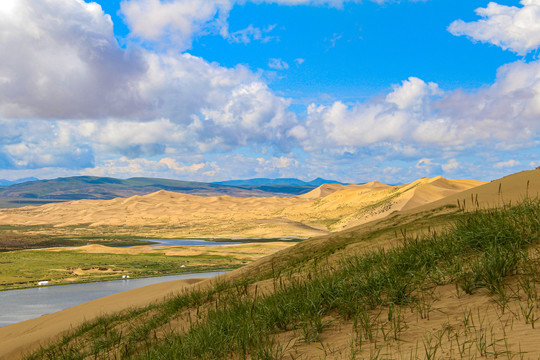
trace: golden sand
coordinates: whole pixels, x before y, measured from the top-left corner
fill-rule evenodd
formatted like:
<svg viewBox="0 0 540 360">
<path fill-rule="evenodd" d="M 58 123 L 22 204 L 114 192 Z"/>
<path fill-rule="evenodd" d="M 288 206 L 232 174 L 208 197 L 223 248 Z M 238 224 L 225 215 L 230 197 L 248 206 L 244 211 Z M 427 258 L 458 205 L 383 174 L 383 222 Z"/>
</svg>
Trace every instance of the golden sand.
<svg viewBox="0 0 540 360">
<path fill-rule="evenodd" d="M 0 210 L 0 225 L 53 225 L 55 229 L 42 231 L 59 231 L 69 226 L 78 226 L 90 229 L 107 228 L 122 228 L 141 235 L 158 233 L 165 237 L 194 236 L 232 237 L 237 236 L 268 238 L 286 236 L 297 236 L 308 237 L 327 234 L 384 217 L 395 211 L 418 207 L 485 183 L 472 180 L 451 180 L 437 177 L 420 179 L 408 185 L 391 186 L 376 182 L 358 185 L 325 184 L 304 195 L 289 198 L 267 197 L 240 198 L 227 196 L 207 197 L 162 191 L 147 195 L 109 200 L 81 200 L 64 203 L 14 209 Z"/>
</svg>

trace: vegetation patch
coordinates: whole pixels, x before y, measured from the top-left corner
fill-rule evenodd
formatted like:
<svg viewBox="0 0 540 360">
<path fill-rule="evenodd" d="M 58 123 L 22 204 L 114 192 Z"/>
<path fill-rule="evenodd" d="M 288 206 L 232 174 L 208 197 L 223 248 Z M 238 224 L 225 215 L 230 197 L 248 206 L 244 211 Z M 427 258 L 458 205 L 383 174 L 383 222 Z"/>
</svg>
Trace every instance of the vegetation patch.
<svg viewBox="0 0 540 360">
<path fill-rule="evenodd" d="M 122 274 L 132 277 L 148 277 L 212 271 L 230 270 L 238 267 L 252 260 L 238 259 L 231 256 L 208 255 L 184 256 L 168 256 L 163 253 L 135 254 L 126 255 L 101 253 L 82 253 L 78 251 L 61 251 L 57 252 L 28 250 L 0 253 L 0 290 L 29 287 L 35 286 L 38 281 L 47 280 L 52 284 L 113 280 L 119 279 Z M 100 269 L 109 271 L 89 271 L 93 269 Z"/>
</svg>

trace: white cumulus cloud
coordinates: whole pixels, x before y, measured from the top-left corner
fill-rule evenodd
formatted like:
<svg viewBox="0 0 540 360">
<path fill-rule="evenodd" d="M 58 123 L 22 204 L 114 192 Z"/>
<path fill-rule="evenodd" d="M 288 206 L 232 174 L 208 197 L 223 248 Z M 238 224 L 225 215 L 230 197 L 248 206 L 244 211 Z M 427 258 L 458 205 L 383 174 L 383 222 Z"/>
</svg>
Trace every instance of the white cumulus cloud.
<svg viewBox="0 0 540 360">
<path fill-rule="evenodd" d="M 264 158 L 257 158 L 257 160 L 260 166 L 271 169 L 282 169 L 286 168 L 297 167 L 298 165 L 298 161 L 292 158 L 291 158 L 283 156 L 279 157 L 272 157 L 268 160 Z"/>
<path fill-rule="evenodd" d="M 393 91 L 386 96 L 386 101 L 397 105 L 399 109 L 408 109 L 422 106 L 424 97 L 431 95 L 437 95 L 441 93 L 438 87 L 438 85 L 432 82 L 426 83 L 421 79 L 414 77 L 409 77 L 409 80 L 403 81 L 401 85 L 395 85 Z"/>
<path fill-rule="evenodd" d="M 9 12 L 0 10 L 0 116 L 13 117 L 65 118 L 78 117 L 100 117 L 122 115 L 133 115 L 146 105 L 138 96 L 137 88 L 140 77 L 146 70 L 146 64 L 139 51 L 121 49 L 116 42 L 110 17 L 104 13 L 99 5 L 78 0 L 20 0 L 13 3 Z"/>
<path fill-rule="evenodd" d="M 426 82 L 417 78 L 410 78 L 395 86 L 386 96 L 374 98 L 365 102 L 348 104 L 338 101 L 326 106 L 314 104 L 309 106 L 306 121 L 292 128 L 288 134 L 294 137 L 309 151 L 332 148 L 339 149 L 343 152 L 356 152 L 365 147 L 372 147 L 385 142 L 423 147 L 435 147 L 460 151 L 477 146 L 489 144 L 506 147 L 527 146 L 533 143 L 540 135 L 540 60 L 531 63 L 517 62 L 505 65 L 499 69 L 496 80 L 491 86 L 468 92 L 459 90 L 442 92 L 436 84 Z"/>
<path fill-rule="evenodd" d="M 167 36 L 180 47 L 187 48 L 191 45 L 192 37 L 211 23 L 225 33 L 227 29 L 226 20 L 234 2 L 230 0 L 209 0 L 205 1 L 195 0 L 167 1 L 155 0 L 133 0 L 121 2 L 121 10 L 131 30 L 131 34 L 148 40 L 160 40 Z"/>
<path fill-rule="evenodd" d="M 235 31 L 225 36 L 228 41 L 236 43 L 242 43 L 246 44 L 252 41 L 260 41 L 264 43 L 278 39 L 275 37 L 268 34 L 274 29 L 276 25 L 271 25 L 266 27 L 262 29 L 254 26 L 251 23 L 247 28 Z"/>
<path fill-rule="evenodd" d="M 460 163 L 455 159 L 450 159 L 449 161 L 441 166 L 444 172 L 452 172 L 460 168 Z"/>
<path fill-rule="evenodd" d="M 362 102 L 335 101 L 329 104 L 314 103 L 296 113 L 291 110 L 293 100 L 277 95 L 259 75 L 242 66 L 227 68 L 186 53 L 149 50 L 132 43 L 125 48 L 120 47 L 114 37 L 111 20 L 98 4 L 75 0 L 5 0 L 0 3 L 0 163 L 0 169 L 18 170 L 59 168 L 92 171 L 96 174 L 154 174 L 158 176 L 200 176 L 205 179 L 225 172 L 218 165 L 231 162 L 227 156 L 244 148 L 265 154 L 248 159 L 239 157 L 229 173 L 232 178 L 240 168 L 245 175 L 289 176 L 309 168 L 309 174 L 316 174 L 316 160 L 310 166 L 290 155 L 297 151 L 311 157 L 320 156 L 333 171 L 362 157 L 381 162 L 389 158 L 409 161 L 423 171 L 462 171 L 466 162 L 460 157 L 480 148 L 515 149 L 538 146 L 540 133 L 540 61 L 510 63 L 499 68 L 495 83 L 476 90 L 442 91 L 436 83 L 411 76 L 386 92 Z M 133 7 L 128 21 L 142 22 L 146 5 L 153 28 L 139 27 L 134 35 L 151 38 L 166 36 L 187 45 L 193 35 L 207 26 L 207 18 L 226 36 L 246 36 L 246 41 L 258 37 L 255 27 L 243 34 L 229 34 L 225 19 L 232 1 L 212 1 L 206 2 L 133 0 L 123 2 L 123 10 Z M 292 1 L 275 1 L 284 5 L 313 4 L 339 5 L 339 1 Z M 152 17 L 165 9 L 180 16 Z M 285 69 L 289 65 L 276 57 L 275 67 Z M 533 1 L 523 2 L 521 9 L 537 5 Z M 219 164 L 207 159 L 222 153 Z M 366 174 L 372 170 L 373 166 L 365 167 Z"/>
<path fill-rule="evenodd" d="M 439 96 L 441 92 L 435 83 L 426 83 L 420 79 L 412 77 L 395 86 L 392 91 L 382 99 L 378 98 L 367 102 L 350 105 L 337 101 L 328 106 L 310 105 L 305 126 L 299 125 L 291 130 L 291 135 L 296 137 L 307 149 L 314 146 L 333 147 L 359 147 L 368 146 L 384 141 L 401 142 L 399 141 L 413 142 L 415 131 L 423 132 L 417 128 L 425 121 L 433 97 Z"/>
<path fill-rule="evenodd" d="M 35 169 L 51 167 L 56 167 L 72 169 L 79 169 L 94 166 L 94 149 L 89 143 L 85 142 L 83 137 L 79 133 L 77 127 L 67 121 L 54 122 L 29 120 L 8 120 L 0 118 L 0 127 L 5 136 L 0 136 L 0 169 Z"/>
<path fill-rule="evenodd" d="M 110 176 L 121 177 L 148 176 L 178 178 L 184 178 L 192 179 L 195 175 L 204 176 L 204 172 L 213 171 L 216 167 L 215 163 L 208 162 L 202 162 L 187 164 L 170 157 L 165 157 L 158 160 L 151 160 L 143 158 L 132 159 L 125 157 L 121 157 L 116 159 L 108 159 L 99 165 L 89 169 L 82 170 L 80 174 L 96 176 Z"/>
<path fill-rule="evenodd" d="M 465 22 L 461 20 L 457 20 L 450 24 L 448 30 L 455 35 L 465 35 L 475 40 L 490 43 L 510 51 L 523 55 L 533 50 L 537 49 L 540 45 L 540 0 L 521 0 L 521 7 L 501 5 L 491 1 L 486 8 L 480 8 L 475 11 L 482 19 L 472 22 Z"/>
<path fill-rule="evenodd" d="M 0 139 L 0 145 L 6 149 L 1 162 L 13 166 L 38 166 L 35 164 L 68 164 L 61 156 L 30 158 L 24 154 L 41 144 L 41 139 L 29 135 L 30 118 L 48 119 L 47 129 L 69 128 L 88 147 L 80 150 L 84 156 L 93 156 L 92 148 L 124 155 L 133 158 L 145 155 L 160 155 L 172 148 L 179 152 L 208 151 L 218 148 L 232 148 L 268 140 L 277 144 L 285 141 L 285 132 L 297 122 L 295 116 L 287 110 L 289 100 L 276 96 L 258 76 L 243 66 L 226 68 L 188 54 L 159 53 L 137 47 L 121 48 L 114 38 L 111 19 L 97 3 L 87 3 L 81 0 L 21 0 L 4 7 L 0 13 L 0 119 L 6 120 Z M 90 165 L 93 160 L 85 160 L 74 166 Z M 27 119 L 23 126 L 18 123 Z"/>
</svg>

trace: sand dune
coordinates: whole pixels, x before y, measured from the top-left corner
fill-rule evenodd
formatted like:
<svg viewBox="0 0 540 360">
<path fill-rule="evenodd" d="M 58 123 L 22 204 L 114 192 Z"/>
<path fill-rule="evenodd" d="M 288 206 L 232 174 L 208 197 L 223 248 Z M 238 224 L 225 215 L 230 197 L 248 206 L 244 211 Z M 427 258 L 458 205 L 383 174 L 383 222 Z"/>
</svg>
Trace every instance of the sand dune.
<svg viewBox="0 0 540 360">
<path fill-rule="evenodd" d="M 450 194 L 443 198 L 433 202 L 414 208 L 414 211 L 428 210 L 447 205 L 457 205 L 459 201 L 461 207 L 465 206 L 469 210 L 477 208 L 489 208 L 501 206 L 505 204 L 517 203 L 527 197 L 540 197 L 540 170 L 530 170 L 513 174 L 473 188 L 465 189 L 461 192 Z"/>
<path fill-rule="evenodd" d="M 13 225 L 53 225 L 59 231 L 66 227 L 78 227 L 87 230 L 109 228 L 126 228 L 139 235 L 154 235 L 158 228 L 161 236 L 171 237 L 180 236 L 211 236 L 232 237 L 237 236 L 260 237 L 299 236 L 316 236 L 339 230 L 384 217 L 396 210 L 409 209 L 429 203 L 458 192 L 483 184 L 483 182 L 468 180 L 451 180 L 438 177 L 432 179 L 422 178 L 408 185 L 391 186 L 375 181 L 361 185 L 325 184 L 304 195 L 289 198 L 267 197 L 253 197 L 243 198 L 227 196 L 204 197 L 171 192 L 162 190 L 148 195 L 108 200 L 81 200 L 58 204 L 49 204 L 37 207 L 0 210 L 0 224 Z"/>
<path fill-rule="evenodd" d="M 412 191 L 412 196 L 400 210 L 405 210 L 414 208 L 449 196 L 484 184 L 484 182 L 482 182 L 471 180 L 454 180 L 450 181 L 447 179 L 440 177 L 436 177 L 411 190 Z"/>
<path fill-rule="evenodd" d="M 338 191 L 347 190 L 345 189 L 357 188 L 361 185 L 352 185 L 330 184 L 324 184 L 305 194 L 297 196 L 298 198 L 307 199 L 318 199 L 326 196 Z"/>
<path fill-rule="evenodd" d="M 407 185 L 391 186 L 376 182 L 350 187 L 332 193 L 314 202 L 298 204 L 286 208 L 279 212 L 281 216 L 315 226 L 320 223 L 325 224 L 328 230 L 333 231 L 341 230 L 367 222 L 382 218 L 395 211 L 417 207 L 440 199 L 449 195 L 486 183 L 481 181 L 467 180 L 450 180 L 439 177 L 433 178 L 423 178 Z"/>
<path fill-rule="evenodd" d="M 294 245 L 296 243 L 290 242 L 265 242 L 261 243 L 232 244 L 218 245 L 194 246 L 176 246 L 172 247 L 166 246 L 142 246 L 120 247 L 113 247 L 96 244 L 82 246 L 64 247 L 55 247 L 39 249 L 38 251 L 49 251 L 53 252 L 70 251 L 76 251 L 81 253 L 133 255 L 154 253 L 155 254 L 163 253 L 170 256 L 189 256 L 208 255 L 233 256 L 236 258 L 242 258 L 257 259 L 267 255 Z M 75 274 L 79 275 L 91 272 L 114 272 L 113 269 L 102 270 L 98 269 L 83 270 L 79 269 L 69 269 Z"/>
</svg>

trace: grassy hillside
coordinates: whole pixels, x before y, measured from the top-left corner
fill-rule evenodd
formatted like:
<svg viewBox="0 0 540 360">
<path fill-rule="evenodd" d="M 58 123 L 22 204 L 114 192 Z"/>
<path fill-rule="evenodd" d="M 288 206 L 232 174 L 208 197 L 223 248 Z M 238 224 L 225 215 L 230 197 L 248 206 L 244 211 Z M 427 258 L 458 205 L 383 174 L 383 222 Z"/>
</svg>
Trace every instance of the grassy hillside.
<svg viewBox="0 0 540 360">
<path fill-rule="evenodd" d="M 208 282 L 193 290 L 161 302 L 90 322 L 64 336 L 62 340 L 33 354 L 29 359 L 60 358 L 192 359 L 245 358 L 258 359 L 367 358 L 374 359 L 537 358 L 540 354 L 533 340 L 540 335 L 534 326 L 540 317 L 540 276 L 538 243 L 540 231 L 540 202 L 538 198 L 485 211 L 479 207 L 471 211 L 450 203 L 435 209 L 403 213 L 342 232 L 308 240 L 228 274 L 217 283 Z"/>
</svg>

